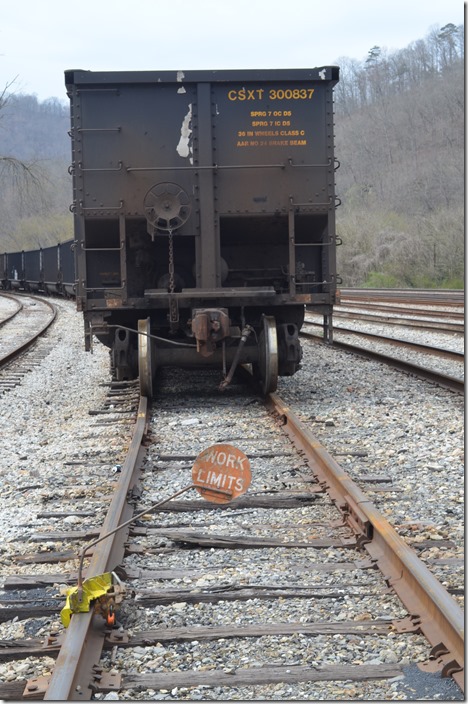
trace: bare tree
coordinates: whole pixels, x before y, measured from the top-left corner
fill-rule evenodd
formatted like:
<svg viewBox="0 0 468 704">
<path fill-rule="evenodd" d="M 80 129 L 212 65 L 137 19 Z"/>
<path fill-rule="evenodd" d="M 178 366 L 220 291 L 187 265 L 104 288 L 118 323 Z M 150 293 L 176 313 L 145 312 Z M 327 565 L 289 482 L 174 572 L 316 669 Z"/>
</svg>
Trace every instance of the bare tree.
<svg viewBox="0 0 468 704">
<path fill-rule="evenodd" d="M 1 195 L 0 201 L 2 205 L 3 217 L 0 226 L 4 237 L 8 233 L 11 237 L 11 229 L 15 224 L 15 213 L 20 216 L 36 211 L 43 210 L 47 202 L 46 194 L 47 176 L 37 160 L 23 160 L 13 155 L 0 152 L 0 173 Z M 11 90 L 16 78 L 7 83 L 0 94 L 0 122 L 5 118 L 6 109 L 14 94 Z M 8 129 L 4 124 L 0 124 L 1 129 Z M 10 229 L 10 233 L 6 232 L 5 228 Z"/>
</svg>

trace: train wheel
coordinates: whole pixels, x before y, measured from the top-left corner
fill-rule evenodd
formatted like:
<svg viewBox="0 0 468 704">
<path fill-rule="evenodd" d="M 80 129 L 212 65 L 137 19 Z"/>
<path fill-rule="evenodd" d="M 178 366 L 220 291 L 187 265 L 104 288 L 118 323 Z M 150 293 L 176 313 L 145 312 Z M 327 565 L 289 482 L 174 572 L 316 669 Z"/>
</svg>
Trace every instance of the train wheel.
<svg viewBox="0 0 468 704">
<path fill-rule="evenodd" d="M 150 334 L 150 318 L 138 320 L 138 357 L 139 375 L 140 391 L 141 395 L 150 398 L 152 397 L 153 382 L 152 349 Z"/>
<path fill-rule="evenodd" d="M 277 387 L 278 373 L 278 346 L 276 326 L 276 322 L 274 316 L 268 316 L 262 315 L 262 327 L 258 338 L 259 354 L 259 358 L 258 362 L 254 367 L 254 374 L 260 384 L 263 394 L 267 395 L 269 393 L 276 391 Z"/>
</svg>

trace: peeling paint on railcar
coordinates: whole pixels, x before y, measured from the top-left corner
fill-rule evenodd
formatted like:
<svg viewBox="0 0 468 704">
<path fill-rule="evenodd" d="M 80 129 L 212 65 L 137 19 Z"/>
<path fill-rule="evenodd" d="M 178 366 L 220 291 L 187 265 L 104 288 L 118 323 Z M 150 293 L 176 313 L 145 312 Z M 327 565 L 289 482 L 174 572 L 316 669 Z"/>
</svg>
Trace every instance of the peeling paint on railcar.
<svg viewBox="0 0 468 704">
<path fill-rule="evenodd" d="M 193 157 L 191 153 L 190 142 L 192 131 L 191 127 L 192 109 L 192 104 L 189 104 L 189 108 L 188 112 L 185 116 L 181 128 L 181 136 L 179 142 L 177 146 L 177 152 L 181 157 L 185 158 L 189 157 L 190 164 L 193 164 Z"/>
</svg>

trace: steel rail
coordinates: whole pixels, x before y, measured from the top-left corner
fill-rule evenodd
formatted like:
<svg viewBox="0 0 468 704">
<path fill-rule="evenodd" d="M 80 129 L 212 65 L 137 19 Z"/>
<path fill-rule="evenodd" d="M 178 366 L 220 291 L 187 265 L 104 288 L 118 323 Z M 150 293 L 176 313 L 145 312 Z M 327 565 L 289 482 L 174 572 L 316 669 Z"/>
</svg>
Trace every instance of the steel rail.
<svg viewBox="0 0 468 704">
<path fill-rule="evenodd" d="M 443 374 L 397 358 L 389 355 L 385 355 L 381 353 L 343 342 L 333 339 L 333 347 L 344 350 L 375 361 L 379 361 L 403 372 L 434 383 L 438 385 L 460 394 L 464 394 L 464 380 L 448 375 Z M 323 338 L 313 334 L 301 331 L 300 335 L 313 340 L 314 342 L 323 343 Z"/>
<path fill-rule="evenodd" d="M 385 344 L 391 346 L 409 349 L 413 350 L 417 352 L 454 360 L 455 361 L 464 362 L 464 353 L 406 340 L 384 336 L 379 334 L 365 332 L 365 331 L 334 325 L 334 336 L 338 333 L 342 333 L 346 335 L 354 335 Z M 304 325 L 316 327 L 323 329 L 323 324 L 305 319 Z M 307 331 L 301 330 L 301 333 L 308 335 Z"/>
<path fill-rule="evenodd" d="M 0 368 L 5 366 L 34 344 L 39 337 L 52 325 L 56 318 L 57 310 L 53 304 L 46 300 L 28 294 L 28 297 L 39 301 L 48 307 L 51 312 L 50 318 L 35 332 L 33 336 L 21 344 L 13 350 L 0 357 Z M 24 312 L 26 316 L 30 312 L 22 306 L 18 313 Z"/>
<path fill-rule="evenodd" d="M 407 301 L 430 304 L 435 301 L 442 302 L 446 302 L 450 305 L 464 305 L 464 290 L 460 289 L 381 289 L 369 288 L 363 289 L 342 287 L 339 290 L 341 296 L 348 299 L 359 300 L 400 301 Z"/>
<path fill-rule="evenodd" d="M 457 334 L 464 334 L 464 323 L 450 322 L 445 321 L 441 322 L 413 318 L 377 315 L 372 313 L 368 313 L 345 311 L 340 310 L 339 307 L 334 307 L 334 316 L 337 318 L 343 318 L 381 324 L 408 327 L 414 327 L 420 330 L 427 330 L 444 333 L 449 332 L 454 332 Z"/>
<path fill-rule="evenodd" d="M 0 294 L 2 297 L 13 301 L 17 307 L 15 311 L 0 320 L 0 327 L 12 319 L 22 310 L 23 306 L 13 295 L 10 295 L 2 291 Z"/>
<path fill-rule="evenodd" d="M 105 635 L 105 623 L 103 618 L 91 612 L 73 614 L 43 700 L 59 701 L 90 700 L 93 693 L 93 683 L 99 680 L 103 674 L 97 669 L 103 646 Z M 144 450 L 142 444 L 148 421 L 148 405 L 146 397 L 140 397 L 137 420 L 128 454 L 122 468 L 119 482 L 99 536 L 105 536 L 130 518 L 132 514 L 132 508 L 127 502 L 127 495 L 136 477 L 136 471 Z M 94 576 L 111 571 L 121 562 L 124 554 L 124 544 L 129 531 L 121 530 L 108 537 L 95 546 L 87 572 L 87 576 Z"/>
<path fill-rule="evenodd" d="M 359 310 L 366 310 L 369 312 L 376 311 L 400 315 L 407 315 L 414 316 L 415 319 L 422 318 L 450 318 L 454 320 L 464 320 L 464 313 L 459 310 L 454 311 L 446 309 L 450 306 L 444 306 L 442 310 L 428 310 L 428 308 L 421 308 L 416 305 L 409 306 L 398 301 L 382 304 L 377 301 L 364 301 L 356 299 L 349 299 L 343 298 L 333 311 L 339 312 L 341 308 L 353 308 Z M 434 304 L 441 308 L 443 304 Z M 431 305 L 428 301 L 428 306 Z"/>
<path fill-rule="evenodd" d="M 283 429 L 291 439 L 296 447 L 304 452 L 319 483 L 323 486 L 343 515 L 345 521 L 358 535 L 359 539 L 404 605 L 411 616 L 415 631 L 421 631 L 433 647 L 434 662 L 442 672 L 442 676 L 451 676 L 464 692 L 464 614 L 445 589 L 371 502 L 278 395 L 274 393 L 265 399 L 267 407 L 280 417 L 284 424 Z"/>
</svg>

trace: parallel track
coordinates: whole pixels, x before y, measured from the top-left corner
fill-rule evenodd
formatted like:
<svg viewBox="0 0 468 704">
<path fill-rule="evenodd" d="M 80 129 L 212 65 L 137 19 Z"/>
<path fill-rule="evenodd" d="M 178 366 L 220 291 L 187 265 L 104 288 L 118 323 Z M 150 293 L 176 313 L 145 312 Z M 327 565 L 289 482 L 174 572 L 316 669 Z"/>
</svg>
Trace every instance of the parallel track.
<svg viewBox="0 0 468 704">
<path fill-rule="evenodd" d="M 464 362 L 464 353 L 458 352 L 443 348 L 436 347 L 420 343 L 412 342 L 403 339 L 390 337 L 379 334 L 375 334 L 341 326 L 335 328 L 335 332 L 354 335 L 377 342 L 382 342 L 389 345 L 408 349 L 427 354 L 457 361 Z M 322 328 L 322 324 L 306 319 L 305 326 L 309 326 Z M 307 331 L 303 329 L 301 332 L 307 336 Z"/>
<path fill-rule="evenodd" d="M 16 296 L 8 294 L 0 294 L 18 302 L 18 310 L 7 320 L 3 321 L 4 328 L 2 339 L 8 341 L 8 347 L 5 343 L 0 351 L 0 368 L 4 367 L 22 354 L 35 343 L 38 338 L 45 332 L 54 321 L 56 316 L 56 310 L 53 304 L 43 299 L 28 295 Z M 6 330 L 6 326 L 14 327 L 13 333 Z"/>
<path fill-rule="evenodd" d="M 375 361 L 379 361 L 403 372 L 434 383 L 444 388 L 446 388 L 459 394 L 464 394 L 464 380 L 453 376 L 444 374 L 401 359 L 372 350 L 340 341 L 334 340 L 333 345 L 337 348 L 344 350 Z M 301 336 L 321 342 L 322 338 L 307 332 L 301 332 Z"/>
<path fill-rule="evenodd" d="M 422 303 L 428 305 L 440 305 L 444 304 L 452 306 L 464 306 L 464 290 L 436 289 L 381 289 L 367 288 L 363 289 L 355 288 L 340 288 L 341 299 L 363 301 L 386 301 L 394 303 L 399 302 L 417 304 Z"/>
<path fill-rule="evenodd" d="M 455 322 L 428 320 L 419 320 L 415 317 L 408 317 L 391 315 L 383 316 L 370 313 L 344 311 L 338 307 L 334 309 L 334 317 L 355 320 L 357 319 L 363 322 L 375 323 L 429 331 L 435 333 L 455 333 L 460 335 L 464 335 L 464 324 Z"/>
<path fill-rule="evenodd" d="M 341 289 L 341 304 L 334 308 L 334 317 L 348 319 L 358 323 L 398 326 L 411 330 L 416 329 L 435 333 L 464 334 L 464 324 L 452 321 L 463 317 L 463 313 L 451 310 L 437 311 L 433 309 L 429 310 L 427 306 L 463 306 L 463 292 L 446 292 L 434 291 L 414 292 L 410 291 Z M 445 374 L 405 359 L 401 359 L 358 344 L 351 344 L 336 339 L 335 334 L 333 341 L 335 347 L 381 362 L 422 379 L 432 382 L 460 394 L 464 394 L 464 381 L 456 376 Z M 465 357 L 463 353 L 384 335 L 380 332 L 376 334 L 357 328 L 345 327 L 340 325 L 333 328 L 337 334 L 344 334 L 427 355 L 463 362 Z M 315 320 L 306 318 L 305 325 L 301 332 L 301 336 L 320 341 L 320 336 L 307 331 L 307 326 L 323 327 Z M 373 311 L 388 311 L 388 316 L 376 315 Z M 386 301 L 389 305 L 381 306 L 380 301 Z M 411 317 L 406 317 L 401 313 L 412 313 Z M 425 308 L 417 307 L 418 303 L 425 304 Z"/>
</svg>

